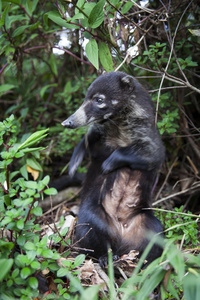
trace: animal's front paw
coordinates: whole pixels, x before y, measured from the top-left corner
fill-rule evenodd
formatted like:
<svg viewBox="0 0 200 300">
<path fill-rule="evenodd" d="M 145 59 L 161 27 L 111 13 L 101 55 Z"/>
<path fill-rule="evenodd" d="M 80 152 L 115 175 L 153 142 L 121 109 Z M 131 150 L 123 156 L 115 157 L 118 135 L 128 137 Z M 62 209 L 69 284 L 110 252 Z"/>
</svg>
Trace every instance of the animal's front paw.
<svg viewBox="0 0 200 300">
<path fill-rule="evenodd" d="M 104 255 L 100 257 L 99 260 L 100 267 L 103 268 L 107 267 L 108 263 L 108 256 L 106 255 Z"/>
<path fill-rule="evenodd" d="M 102 268 L 103 268 L 107 267 L 108 263 L 108 256 L 106 255 L 104 255 L 99 258 L 99 263 L 101 267 Z M 117 255 L 113 255 L 113 262 L 119 260 L 120 257 Z"/>
<path fill-rule="evenodd" d="M 111 172 L 112 171 L 113 171 L 112 165 L 109 160 L 108 158 L 107 161 L 106 159 L 102 165 L 102 170 L 103 174 L 107 174 Z"/>
</svg>

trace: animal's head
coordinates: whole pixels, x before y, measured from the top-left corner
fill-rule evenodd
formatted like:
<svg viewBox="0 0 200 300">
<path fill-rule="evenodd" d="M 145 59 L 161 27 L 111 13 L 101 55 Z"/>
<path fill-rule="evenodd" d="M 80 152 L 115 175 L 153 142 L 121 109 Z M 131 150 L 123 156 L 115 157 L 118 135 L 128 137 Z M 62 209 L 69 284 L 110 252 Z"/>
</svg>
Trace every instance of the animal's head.
<svg viewBox="0 0 200 300">
<path fill-rule="evenodd" d="M 76 128 L 92 124 L 98 123 L 100 124 L 115 118 L 130 105 L 128 102 L 131 97 L 137 98 L 138 93 L 139 95 L 142 88 L 135 78 L 122 72 L 109 72 L 98 77 L 90 86 L 87 92 L 86 98 L 83 103 L 77 111 L 62 123 L 62 125 L 71 128 Z"/>
</svg>

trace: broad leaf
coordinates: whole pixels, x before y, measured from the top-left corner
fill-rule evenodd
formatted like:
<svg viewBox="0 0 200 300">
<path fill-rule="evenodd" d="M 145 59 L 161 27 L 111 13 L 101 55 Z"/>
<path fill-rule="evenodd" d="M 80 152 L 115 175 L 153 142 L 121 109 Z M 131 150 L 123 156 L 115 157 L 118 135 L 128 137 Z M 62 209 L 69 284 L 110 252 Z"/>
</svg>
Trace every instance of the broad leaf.
<svg viewBox="0 0 200 300">
<path fill-rule="evenodd" d="M 69 24 L 67 21 L 62 19 L 62 18 L 57 11 L 51 11 L 47 13 L 43 16 L 49 16 L 47 17 L 53 21 L 53 22 L 62 27 L 68 28 L 71 29 L 79 29 L 79 26 L 73 25 L 74 24 Z"/>
<path fill-rule="evenodd" d="M 47 195 L 56 195 L 57 194 L 57 190 L 54 188 L 49 188 L 45 190 L 44 189 L 44 193 Z"/>
<path fill-rule="evenodd" d="M 3 93 L 4 93 L 16 87 L 14 86 L 16 85 L 8 84 L 2 84 L 0 87 L 0 94 Z"/>
<path fill-rule="evenodd" d="M 113 63 L 109 48 L 103 41 L 101 44 L 100 42 L 99 51 L 99 58 L 102 65 L 104 69 L 108 72 L 113 71 L 114 69 Z"/>
<path fill-rule="evenodd" d="M 88 18 L 88 23 L 90 27 L 95 28 L 99 27 L 104 20 L 104 13 L 103 8 L 105 4 L 105 0 L 102 0 L 98 2 L 95 6 L 90 13 L 89 17 Z"/>
<path fill-rule="evenodd" d="M 0 26 L 4 25 L 5 23 L 5 18 L 8 11 L 9 11 L 10 5 L 8 4 L 5 8 L 2 14 L 0 22 Z"/>
<path fill-rule="evenodd" d="M 89 60 L 94 66 L 97 70 L 99 69 L 98 52 L 98 46 L 96 40 L 93 39 L 89 41 L 86 45 L 86 53 Z"/>
<path fill-rule="evenodd" d="M 6 275 L 10 270 L 13 264 L 13 259 L 8 259 L 4 258 L 6 259 L 0 259 L 0 271 L 1 269 L 0 276 L 0 281 L 2 281 Z"/>
<path fill-rule="evenodd" d="M 33 289 L 37 289 L 38 287 L 38 282 L 36 278 L 34 277 L 30 277 L 29 280 L 29 286 Z"/>
<path fill-rule="evenodd" d="M 26 162 L 28 166 L 35 170 L 40 171 L 42 171 L 42 167 L 41 166 L 36 160 L 33 156 L 32 158 L 27 158 Z"/>
</svg>

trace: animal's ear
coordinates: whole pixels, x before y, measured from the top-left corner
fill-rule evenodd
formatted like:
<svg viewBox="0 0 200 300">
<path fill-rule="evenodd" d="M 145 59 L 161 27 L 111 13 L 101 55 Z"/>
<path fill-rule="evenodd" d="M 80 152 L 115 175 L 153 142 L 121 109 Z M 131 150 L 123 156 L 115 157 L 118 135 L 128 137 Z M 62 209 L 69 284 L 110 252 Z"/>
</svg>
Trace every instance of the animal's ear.
<svg viewBox="0 0 200 300">
<path fill-rule="evenodd" d="M 131 91 L 133 91 L 135 88 L 135 81 L 133 77 L 129 75 L 127 75 L 123 77 L 122 76 L 121 80 L 123 87 L 127 89 L 127 88 Z"/>
</svg>

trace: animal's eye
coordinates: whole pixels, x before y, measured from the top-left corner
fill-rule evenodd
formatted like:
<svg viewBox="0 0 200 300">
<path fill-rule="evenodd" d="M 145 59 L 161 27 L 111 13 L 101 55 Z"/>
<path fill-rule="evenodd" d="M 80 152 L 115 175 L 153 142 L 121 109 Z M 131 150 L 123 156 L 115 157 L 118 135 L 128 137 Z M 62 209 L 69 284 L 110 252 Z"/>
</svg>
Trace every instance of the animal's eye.
<svg viewBox="0 0 200 300">
<path fill-rule="evenodd" d="M 97 104 L 102 104 L 104 101 L 105 100 L 99 97 L 95 97 L 94 100 Z"/>
</svg>

